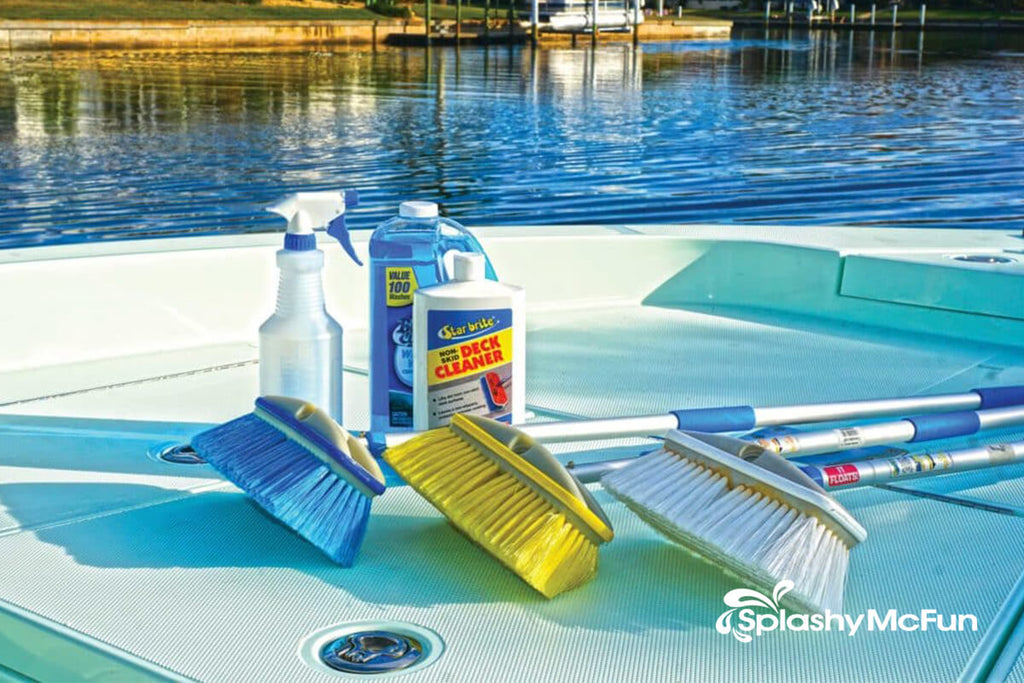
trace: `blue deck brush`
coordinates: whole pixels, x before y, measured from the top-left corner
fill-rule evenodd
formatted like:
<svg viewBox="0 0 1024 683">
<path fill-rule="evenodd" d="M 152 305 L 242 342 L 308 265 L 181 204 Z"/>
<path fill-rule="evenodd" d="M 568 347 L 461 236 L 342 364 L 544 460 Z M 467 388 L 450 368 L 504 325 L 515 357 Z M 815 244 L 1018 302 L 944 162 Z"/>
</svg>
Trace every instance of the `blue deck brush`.
<svg viewBox="0 0 1024 683">
<path fill-rule="evenodd" d="M 199 434 L 190 441 L 194 450 L 271 515 L 306 539 L 341 566 L 351 566 L 365 534 L 372 498 L 385 491 L 383 474 L 363 443 L 342 430 L 325 412 L 302 400 L 280 397 L 261 397 L 256 400 L 254 412 Z"/>
</svg>

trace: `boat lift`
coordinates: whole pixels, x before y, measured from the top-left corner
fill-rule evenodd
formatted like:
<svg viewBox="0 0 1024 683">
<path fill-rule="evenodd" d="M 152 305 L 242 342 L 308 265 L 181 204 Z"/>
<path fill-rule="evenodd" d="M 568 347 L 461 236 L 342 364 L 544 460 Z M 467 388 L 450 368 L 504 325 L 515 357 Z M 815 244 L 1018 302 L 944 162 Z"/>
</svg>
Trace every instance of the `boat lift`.
<svg viewBox="0 0 1024 683">
<path fill-rule="evenodd" d="M 552 32 L 592 33 L 596 27 L 597 31 L 616 32 L 625 32 L 642 23 L 643 19 L 638 0 L 547 0 L 543 3 L 533 0 L 531 11 L 531 25 L 537 25 L 542 20 L 546 19 Z"/>
</svg>

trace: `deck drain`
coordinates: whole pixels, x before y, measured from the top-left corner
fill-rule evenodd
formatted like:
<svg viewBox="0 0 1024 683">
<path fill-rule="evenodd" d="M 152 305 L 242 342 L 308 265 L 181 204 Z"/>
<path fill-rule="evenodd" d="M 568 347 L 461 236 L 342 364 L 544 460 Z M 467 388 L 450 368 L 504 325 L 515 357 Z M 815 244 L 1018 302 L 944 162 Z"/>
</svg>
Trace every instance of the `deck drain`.
<svg viewBox="0 0 1024 683">
<path fill-rule="evenodd" d="M 329 627 L 310 635 L 300 644 L 299 655 L 303 662 L 314 668 L 340 676 L 362 678 L 368 675 L 377 678 L 394 676 L 422 669 L 438 659 L 445 646 L 438 634 L 421 626 L 403 622 L 360 622 Z"/>
<path fill-rule="evenodd" d="M 174 443 L 168 444 L 161 444 L 152 448 L 150 451 L 151 456 L 160 461 L 173 464 L 197 465 L 206 464 L 205 460 L 192 448 L 190 444 Z"/>
<path fill-rule="evenodd" d="M 955 260 L 972 263 L 988 264 L 993 265 L 1014 263 L 1016 260 L 1012 258 L 998 255 L 980 254 L 971 254 L 967 255 L 959 255 L 951 257 Z"/>
<path fill-rule="evenodd" d="M 362 674 L 375 674 L 401 670 L 414 665 L 423 654 L 423 646 L 414 638 L 391 632 L 381 631 L 361 631 L 330 641 L 320 651 L 320 659 L 332 668 L 343 672 Z"/>
</svg>

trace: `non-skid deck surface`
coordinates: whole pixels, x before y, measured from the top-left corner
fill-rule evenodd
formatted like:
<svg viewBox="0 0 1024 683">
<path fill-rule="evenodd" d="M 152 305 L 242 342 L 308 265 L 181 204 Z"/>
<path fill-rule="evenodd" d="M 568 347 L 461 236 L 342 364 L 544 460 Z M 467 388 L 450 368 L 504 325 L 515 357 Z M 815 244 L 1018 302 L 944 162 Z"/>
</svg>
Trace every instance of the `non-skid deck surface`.
<svg viewBox="0 0 1024 683">
<path fill-rule="evenodd" d="M 373 620 L 410 622 L 435 630 L 447 646 L 437 663 L 405 680 L 586 681 L 661 680 L 951 680 L 959 674 L 1005 596 L 1024 568 L 1024 518 L 874 488 L 844 493 L 842 499 L 870 533 L 853 555 L 846 611 L 970 613 L 977 615 L 980 632 L 771 633 L 744 644 L 714 630 L 724 594 L 738 584 L 664 541 L 600 489 L 596 493 L 615 526 L 617 538 L 603 549 L 595 582 L 547 602 L 457 533 L 407 487 L 392 488 L 377 502 L 358 566 L 340 569 L 265 515 L 206 467 L 157 463 L 146 454 L 154 441 L 187 434 L 192 427 L 159 429 L 98 422 L 71 435 L 48 432 L 45 424 L 5 417 L 0 429 L 0 550 L 0 583 L 1 599 L 189 677 L 207 680 L 308 681 L 332 679 L 303 664 L 296 653 L 304 636 L 333 624 Z M 528 399 L 535 409 L 582 415 L 653 412 L 670 407 L 740 403 L 768 404 L 961 390 L 980 385 L 1024 381 L 1018 360 L 997 349 L 901 338 L 867 330 L 829 328 L 809 320 L 770 320 L 751 313 L 733 317 L 633 306 L 531 315 Z M 21 404 L 7 411 L 125 418 L 214 422 L 250 410 L 254 365 L 203 373 L 201 384 L 179 377 Z M 1024 508 L 1024 491 L 1017 480 L 982 473 L 912 484 Z M 348 400 L 354 427 L 365 418 L 365 380 L 354 373 Z M 364 368 L 365 359 L 352 354 L 347 363 Z"/>
<path fill-rule="evenodd" d="M 447 653 L 420 676 L 433 680 L 693 680 L 706 678 L 777 680 L 807 679 L 936 681 L 952 679 L 959 671 L 981 634 L 936 633 L 772 634 L 746 645 L 715 632 L 714 621 L 724 609 L 721 598 L 735 583 L 665 542 L 604 493 L 599 494 L 619 537 L 603 551 L 599 578 L 582 589 L 547 602 L 460 536 L 407 488 L 392 490 L 378 502 L 358 567 L 341 570 L 257 510 L 238 491 L 216 490 L 180 495 L 170 501 L 0 538 L 0 553 L 20 559 L 2 567 L 3 598 L 188 676 L 210 680 L 316 680 L 324 678 L 301 663 L 295 653 L 303 636 L 333 623 L 395 619 L 433 628 L 446 640 Z M 986 625 L 1024 564 L 1017 549 L 1024 540 L 1024 527 L 1014 518 L 876 491 L 848 495 L 846 501 L 872 534 L 871 541 L 856 552 L 847 610 L 972 612 Z M 80 495 L 103 485 L 53 483 L 47 495 Z M 19 515 L 17 496 L 5 491 L 11 513 Z M 985 575 L 986 581 L 962 580 Z"/>
</svg>

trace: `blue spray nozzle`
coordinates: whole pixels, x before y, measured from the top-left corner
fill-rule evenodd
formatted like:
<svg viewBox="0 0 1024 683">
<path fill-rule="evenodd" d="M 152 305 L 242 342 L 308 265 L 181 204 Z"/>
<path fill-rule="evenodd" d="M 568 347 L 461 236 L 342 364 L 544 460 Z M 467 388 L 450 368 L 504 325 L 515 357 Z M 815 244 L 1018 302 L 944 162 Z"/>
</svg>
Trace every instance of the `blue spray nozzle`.
<svg viewBox="0 0 1024 683">
<path fill-rule="evenodd" d="M 350 257 L 360 266 L 363 264 L 356 254 L 345 221 L 345 215 L 341 214 L 329 222 L 327 228 L 327 234 L 335 238 Z"/>
</svg>

